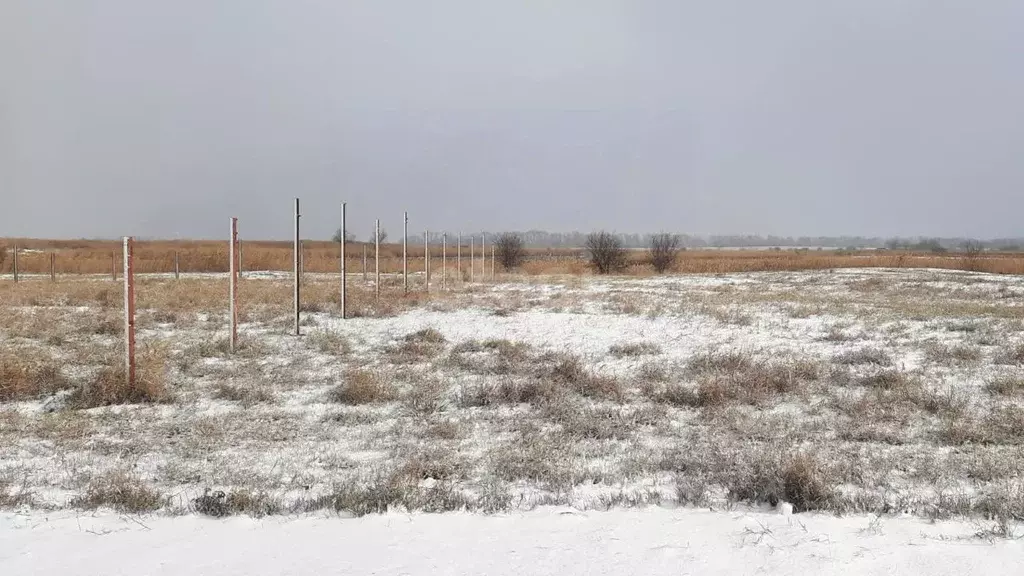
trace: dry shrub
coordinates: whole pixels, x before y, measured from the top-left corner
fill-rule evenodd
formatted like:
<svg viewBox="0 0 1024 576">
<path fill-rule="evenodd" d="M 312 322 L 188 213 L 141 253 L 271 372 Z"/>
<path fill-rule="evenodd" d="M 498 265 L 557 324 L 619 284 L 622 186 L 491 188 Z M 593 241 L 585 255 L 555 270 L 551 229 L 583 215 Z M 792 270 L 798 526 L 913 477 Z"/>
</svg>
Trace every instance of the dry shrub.
<svg viewBox="0 0 1024 576">
<path fill-rule="evenodd" d="M 163 497 L 157 492 L 146 485 L 137 477 L 127 472 L 114 470 L 94 478 L 88 485 L 84 494 L 72 499 L 70 506 L 87 509 L 95 509 L 101 507 L 108 507 L 122 513 L 141 513 L 154 511 L 162 505 Z"/>
<path fill-rule="evenodd" d="M 488 382 L 464 387 L 459 397 L 459 404 L 463 407 L 484 407 L 497 405 L 518 404 L 523 403 L 537 405 L 555 397 L 557 389 L 551 381 L 537 378 L 515 378 L 507 376 L 494 383 Z"/>
<path fill-rule="evenodd" d="M 415 379 L 402 397 L 402 401 L 406 408 L 414 413 L 425 414 L 430 414 L 441 410 L 445 404 L 444 395 L 449 387 L 447 383 L 435 377 L 425 376 Z"/>
<path fill-rule="evenodd" d="M 397 345 L 389 346 L 387 352 L 390 360 L 396 364 L 414 364 L 437 356 L 443 351 L 446 340 L 440 332 L 432 328 L 427 328 L 405 335 Z"/>
<path fill-rule="evenodd" d="M 252 383 L 239 385 L 233 384 L 226 382 L 221 382 L 215 387 L 213 396 L 215 399 L 231 401 L 240 403 L 245 407 L 250 407 L 257 404 L 264 403 L 272 403 L 275 399 L 273 393 L 266 388 Z"/>
<path fill-rule="evenodd" d="M 940 437 L 946 442 L 953 445 L 972 444 L 998 444 L 1019 445 L 1024 443 L 1024 408 L 1014 404 L 992 407 L 985 416 L 980 418 L 951 417 L 946 420 L 945 427 L 940 433 Z"/>
<path fill-rule="evenodd" d="M 750 404 L 761 404 L 779 395 L 801 392 L 807 384 L 818 379 L 821 373 L 820 368 L 813 362 L 798 360 L 789 362 L 729 364 L 734 367 L 729 371 L 706 372 L 700 377 L 696 394 L 696 405 L 703 407 L 719 407 L 731 402 L 740 402 Z M 688 393 L 681 391 L 680 400 L 688 402 L 694 400 Z"/>
<path fill-rule="evenodd" d="M 812 455 L 807 453 L 779 454 L 766 453 L 752 461 L 742 462 L 739 469 L 726 481 L 729 497 L 736 500 L 766 503 L 774 506 L 781 502 L 787 502 L 793 505 L 795 511 L 799 512 L 828 509 L 836 504 L 838 480 Z"/>
<path fill-rule="evenodd" d="M 589 398 L 622 401 L 623 391 L 622 383 L 615 378 L 596 374 L 585 368 L 580 358 L 576 356 L 566 356 L 553 366 L 550 375 L 556 384 L 573 390 L 582 396 Z"/>
<path fill-rule="evenodd" d="M 311 332 L 307 337 L 307 341 L 318 350 L 322 353 L 343 356 L 351 353 L 351 344 L 346 336 L 336 331 L 323 329 Z"/>
<path fill-rule="evenodd" d="M 620 237 L 608 232 L 602 231 L 589 234 L 586 240 L 586 246 L 591 264 L 596 272 L 600 274 L 608 274 L 622 272 L 627 268 L 628 264 L 627 252 Z"/>
<path fill-rule="evenodd" d="M 981 350 L 975 347 L 962 344 L 950 345 L 935 344 L 926 348 L 925 356 L 929 361 L 946 365 L 959 365 L 975 363 L 981 360 L 982 356 Z"/>
<path fill-rule="evenodd" d="M 863 365 L 890 366 L 894 363 L 891 357 L 886 351 L 876 348 L 862 348 L 857 350 L 843 352 L 833 357 L 833 362 L 842 365 Z"/>
<path fill-rule="evenodd" d="M 753 362 L 749 354 L 735 351 L 729 352 L 717 352 L 701 353 L 694 356 L 689 361 L 687 366 L 690 371 L 696 374 L 700 374 L 714 372 L 734 372 L 747 371 L 753 366 Z"/>
<path fill-rule="evenodd" d="M 127 404 L 172 402 L 173 397 L 167 382 L 168 365 L 166 348 L 159 346 L 148 346 L 136 354 L 136 376 L 133 383 L 129 383 L 123 362 L 112 359 L 98 371 L 95 377 L 80 386 L 71 397 L 69 402 L 72 407 L 82 409 L 113 405 Z"/>
<path fill-rule="evenodd" d="M 353 369 L 346 372 L 343 383 L 334 388 L 329 395 L 332 400 L 343 404 L 357 405 L 392 401 L 396 396 L 393 384 L 386 382 L 382 374 L 378 372 L 361 369 Z"/>
<path fill-rule="evenodd" d="M 18 508 L 24 506 L 31 505 L 34 499 L 32 493 L 23 488 L 15 489 L 13 482 L 4 476 L 0 476 L 0 510 L 5 509 Z"/>
<path fill-rule="evenodd" d="M 529 369 L 530 351 L 530 346 L 525 343 L 506 340 L 489 340 L 481 344 L 476 341 L 468 341 L 460 343 L 453 348 L 449 358 L 449 362 L 451 366 L 476 374 L 487 375 L 509 375 L 525 372 Z"/>
<path fill-rule="evenodd" d="M 1010 396 L 1024 395 L 1024 378 L 1016 377 L 1002 376 L 994 379 L 987 383 L 986 390 L 990 393 L 995 395 Z"/>
<path fill-rule="evenodd" d="M 227 493 L 220 491 L 211 492 L 207 489 L 203 495 L 192 500 L 192 509 L 205 516 L 222 517 L 241 514 L 246 514 L 257 518 L 281 513 L 283 507 L 269 495 L 264 492 L 254 492 L 244 489 L 238 489 Z"/>
<path fill-rule="evenodd" d="M 55 360 L 49 358 L 35 357 L 7 352 L 0 356 L 0 402 L 28 400 L 44 397 L 70 387 L 68 380 L 63 376 Z"/>
<path fill-rule="evenodd" d="M 999 364 L 1010 365 L 1024 365 L 1024 343 L 1005 345 L 1002 350 L 995 356 L 995 362 Z"/>
<path fill-rule="evenodd" d="M 543 413 L 545 417 L 562 426 L 562 431 L 570 437 L 577 439 L 592 440 L 625 440 L 631 438 L 639 427 L 658 425 L 665 420 L 667 413 L 664 407 L 648 406 L 597 406 L 567 400 L 563 402 L 548 403 L 545 407 Z"/>
<path fill-rule="evenodd" d="M 609 352 L 612 356 L 617 358 L 632 357 L 638 357 L 644 355 L 657 355 L 662 353 L 661 347 L 656 344 L 647 342 L 641 342 L 639 343 L 619 344 L 613 345 L 609 348 Z"/>
</svg>

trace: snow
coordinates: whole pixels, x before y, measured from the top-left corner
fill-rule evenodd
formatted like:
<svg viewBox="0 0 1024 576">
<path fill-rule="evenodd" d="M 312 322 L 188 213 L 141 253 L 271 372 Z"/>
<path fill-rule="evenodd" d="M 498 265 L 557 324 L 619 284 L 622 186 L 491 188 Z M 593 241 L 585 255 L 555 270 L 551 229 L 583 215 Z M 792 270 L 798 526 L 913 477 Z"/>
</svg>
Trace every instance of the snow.
<svg viewBox="0 0 1024 576">
<path fill-rule="evenodd" d="M 256 520 L 242 517 L 218 520 L 193 516 L 127 518 L 110 514 L 78 517 L 68 513 L 0 514 L 0 573 L 43 576 L 156 574 L 221 576 L 267 574 L 286 575 L 355 574 L 621 575 L 740 574 L 795 575 L 818 574 L 893 574 L 962 575 L 1007 573 L 1024 560 L 1024 547 L 1019 539 L 980 539 L 977 526 L 968 522 L 931 522 L 908 517 L 885 519 L 815 515 L 785 516 L 750 510 L 728 512 L 691 509 L 648 508 L 585 513 L 566 508 L 544 508 L 530 512 L 496 516 L 464 514 L 392 514 L 354 518 L 310 516 Z"/>
</svg>

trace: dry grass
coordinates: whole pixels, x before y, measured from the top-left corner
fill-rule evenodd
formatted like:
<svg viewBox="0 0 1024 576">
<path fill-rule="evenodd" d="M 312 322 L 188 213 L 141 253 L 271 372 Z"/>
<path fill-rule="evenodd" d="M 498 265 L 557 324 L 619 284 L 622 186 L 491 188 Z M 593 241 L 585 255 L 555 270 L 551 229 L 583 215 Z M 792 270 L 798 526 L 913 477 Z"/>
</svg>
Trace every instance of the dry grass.
<svg viewBox="0 0 1024 576">
<path fill-rule="evenodd" d="M 160 508 L 163 502 L 163 496 L 143 483 L 139 478 L 127 472 L 121 471 L 112 471 L 94 478 L 89 484 L 85 492 L 71 501 L 73 507 L 88 509 L 94 509 L 102 507 L 108 507 L 122 513 L 139 513 L 150 512 Z"/>
<path fill-rule="evenodd" d="M 767 452 L 750 462 L 741 462 L 739 468 L 727 482 L 729 496 L 733 499 L 775 505 L 781 502 L 787 502 L 793 505 L 795 512 L 832 508 L 837 497 L 837 479 L 810 453 L 783 454 L 776 452 Z"/>
<path fill-rule="evenodd" d="M 396 398 L 397 394 L 393 385 L 379 372 L 360 369 L 353 369 L 346 372 L 342 383 L 333 389 L 330 394 L 330 399 L 343 404 L 354 405 L 387 402 Z"/>
<path fill-rule="evenodd" d="M 173 395 L 167 378 L 168 373 L 167 350 L 158 346 L 149 346 L 136 354 L 136 377 L 134 383 L 128 383 L 125 368 L 119 357 L 111 358 L 99 371 L 95 377 L 81 385 L 70 398 L 70 406 L 81 409 L 124 404 L 173 402 Z"/>
<path fill-rule="evenodd" d="M 213 397 L 216 399 L 238 402 L 244 407 L 250 407 L 258 404 L 267 403 L 273 403 L 275 399 L 274 394 L 267 388 L 254 383 L 240 384 L 235 384 L 227 382 L 220 382 L 215 386 Z"/>
<path fill-rule="evenodd" d="M 748 355 L 738 352 L 699 354 L 692 358 L 688 365 L 689 370 L 699 378 L 696 392 L 683 386 L 671 386 L 657 398 L 662 401 L 675 404 L 714 408 L 735 402 L 751 404 L 763 404 L 781 395 L 802 392 L 809 383 L 819 379 L 823 373 L 822 367 L 816 363 L 804 360 L 782 360 L 771 362 L 756 362 Z"/>
<path fill-rule="evenodd" d="M 982 358 L 982 353 L 980 349 L 974 346 L 963 344 L 948 345 L 934 344 L 927 347 L 925 351 L 925 356 L 927 360 L 936 363 L 950 366 L 973 364 L 979 362 Z"/>
<path fill-rule="evenodd" d="M 0 402 L 28 400 L 41 398 L 72 386 L 61 372 L 54 359 L 26 353 L 16 353 L 12 351 L 4 351 L 0 357 Z"/>
<path fill-rule="evenodd" d="M 1024 395 L 1024 377 L 1001 376 L 993 379 L 986 384 L 986 390 L 990 393 L 995 395 L 1010 396 L 1017 396 Z"/>
<path fill-rule="evenodd" d="M 1024 408 L 1017 405 L 1004 405 L 991 408 L 982 418 L 973 417 L 969 418 L 958 417 L 948 419 L 945 427 L 941 434 L 941 438 L 948 443 L 955 445 L 972 444 L 997 444 L 1020 445 L 1024 442 Z"/>
<path fill-rule="evenodd" d="M 890 366 L 894 363 L 888 352 L 877 348 L 863 348 L 856 350 L 843 352 L 833 357 L 833 362 L 842 365 L 863 365 Z"/>
<path fill-rule="evenodd" d="M 614 345 L 609 348 L 609 354 L 616 358 L 633 357 L 637 357 L 645 355 L 658 355 L 662 353 L 661 347 L 656 344 L 647 342 L 619 344 Z"/>
<path fill-rule="evenodd" d="M 1002 274 L 1024 274 L 1024 259 L 1013 253 L 987 253 L 977 258 L 909 252 L 839 252 L 827 251 L 815 252 L 788 250 L 688 250 L 673 268 L 681 273 L 712 273 L 816 270 L 869 267 L 962 269 Z M 5 239 L 6 244 L 42 252 L 22 253 L 18 263 L 25 274 L 48 274 L 50 250 L 56 252 L 57 274 L 110 274 L 112 266 L 121 269 L 120 243 L 116 241 L 21 239 Z M 182 272 L 227 272 L 228 259 L 226 242 L 213 240 L 157 241 L 136 241 L 135 265 L 141 273 L 173 273 L 175 252 Z M 528 274 L 582 274 L 588 270 L 584 249 L 544 249 L 525 250 L 525 262 L 520 268 Z M 253 241 L 242 242 L 243 270 L 290 271 L 293 259 L 291 242 Z M 315 273 L 336 272 L 339 268 L 339 246 L 331 242 L 306 240 L 303 244 L 304 270 Z M 400 244 L 381 245 L 381 269 L 383 273 L 400 272 L 402 265 Z M 650 275 L 653 270 L 644 251 L 628 251 L 625 273 Z M 347 249 L 347 269 L 355 275 L 361 270 L 362 243 L 350 242 Z M 410 270 L 417 273 L 423 270 L 422 252 L 412 252 L 409 261 Z M 431 255 L 435 266 L 441 255 L 440 246 L 431 246 Z M 0 264 L 0 272 L 10 273 L 12 258 Z"/>
<path fill-rule="evenodd" d="M 599 375 L 586 368 L 580 358 L 576 356 L 566 356 L 553 366 L 550 376 L 556 384 L 566 387 L 587 398 L 621 401 L 624 393 L 622 383 L 614 377 Z"/>
<path fill-rule="evenodd" d="M 1008 344 L 1002 348 L 995 358 L 996 363 L 1007 365 L 1024 365 L 1024 343 Z"/>
</svg>

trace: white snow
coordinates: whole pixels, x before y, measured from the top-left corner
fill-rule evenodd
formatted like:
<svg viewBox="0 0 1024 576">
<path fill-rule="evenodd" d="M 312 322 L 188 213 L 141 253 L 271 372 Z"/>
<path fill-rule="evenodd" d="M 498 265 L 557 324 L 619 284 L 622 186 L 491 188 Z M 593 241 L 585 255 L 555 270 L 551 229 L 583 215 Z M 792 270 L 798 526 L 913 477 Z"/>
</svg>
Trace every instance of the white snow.
<svg viewBox="0 0 1024 576">
<path fill-rule="evenodd" d="M 358 519 L 317 516 L 255 520 L 239 517 L 219 521 L 195 516 L 130 518 L 107 515 L 77 517 L 69 513 L 20 515 L 0 514 L 0 574 L 39 576 L 160 574 L 186 576 L 368 574 L 608 575 L 755 574 L 780 575 L 837 574 L 966 575 L 1014 573 L 1024 560 L 1021 540 L 979 538 L 979 527 L 965 522 L 932 522 L 908 517 L 880 520 L 863 516 L 839 518 L 825 515 L 782 516 L 753 511 L 713 512 L 704 510 L 651 508 L 584 513 L 564 508 L 548 508 L 496 517 L 466 514 L 366 516 Z"/>
</svg>

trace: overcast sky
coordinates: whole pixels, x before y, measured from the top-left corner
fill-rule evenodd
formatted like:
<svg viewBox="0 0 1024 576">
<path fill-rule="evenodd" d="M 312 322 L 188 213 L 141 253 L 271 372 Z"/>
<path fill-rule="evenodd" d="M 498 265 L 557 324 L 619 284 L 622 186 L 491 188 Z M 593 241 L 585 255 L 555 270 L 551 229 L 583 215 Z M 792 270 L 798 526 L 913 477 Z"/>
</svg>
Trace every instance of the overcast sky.
<svg viewBox="0 0 1024 576">
<path fill-rule="evenodd" d="M 329 237 L 338 223 L 341 200 L 348 200 L 351 227 L 364 236 L 376 216 L 395 236 L 405 209 L 415 230 L 511 229 L 652 231 L 660 229 L 697 234 L 1024 236 L 1024 3 L 1019 0 L 702 0 L 522 0 L 518 1 L 454 0 L 0 0 L 0 237 L 221 237 L 231 215 L 239 217 L 243 237 L 289 238 L 293 197 L 302 197 L 305 237 Z"/>
</svg>

